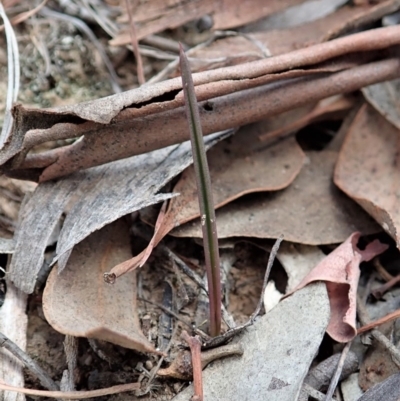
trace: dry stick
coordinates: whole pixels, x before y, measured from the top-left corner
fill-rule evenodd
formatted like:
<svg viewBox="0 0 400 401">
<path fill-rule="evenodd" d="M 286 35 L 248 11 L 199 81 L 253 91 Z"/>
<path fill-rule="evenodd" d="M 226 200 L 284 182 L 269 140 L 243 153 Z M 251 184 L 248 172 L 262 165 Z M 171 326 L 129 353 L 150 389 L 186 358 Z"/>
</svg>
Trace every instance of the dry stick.
<svg viewBox="0 0 400 401">
<path fill-rule="evenodd" d="M 190 348 L 192 360 L 193 377 L 194 393 L 194 397 L 191 399 L 198 401 L 203 401 L 203 389 L 201 355 L 201 342 L 199 336 L 190 337 L 186 331 L 182 331 L 181 337 L 186 341 Z"/>
<path fill-rule="evenodd" d="M 122 385 L 113 386 L 108 388 L 101 389 L 88 391 L 75 391 L 71 392 L 53 391 L 47 391 L 31 389 L 27 389 L 18 387 L 10 386 L 1 382 L 0 379 L 0 389 L 2 390 L 15 392 L 22 393 L 27 395 L 36 396 L 55 398 L 77 400 L 95 397 L 99 397 L 107 395 L 116 394 L 123 392 L 131 391 L 139 389 L 140 385 L 137 383 L 133 383 Z"/>
<path fill-rule="evenodd" d="M 383 333 L 376 329 L 372 329 L 371 332 L 372 336 L 382 345 L 388 350 L 392 356 L 393 361 L 400 369 L 400 352 L 389 340 Z M 369 323 L 369 317 L 368 312 L 365 307 L 359 295 L 357 297 L 357 312 L 359 321 L 365 326 Z M 358 330 L 356 334 L 360 334 Z"/>
<path fill-rule="evenodd" d="M 202 111 L 203 133 L 207 134 L 231 127 L 249 123 L 278 114 L 293 108 L 337 94 L 357 90 L 366 85 L 396 78 L 400 75 L 400 61 L 396 58 L 360 66 L 344 71 L 326 76 L 319 76 L 315 80 L 305 79 L 290 80 L 290 82 L 263 86 L 213 99 L 212 104 L 213 112 Z M 27 161 L 30 167 L 34 167 L 36 157 L 43 167 L 46 159 L 52 165 L 46 168 L 42 174 L 41 180 L 49 180 L 85 168 L 156 149 L 186 140 L 187 136 L 187 130 L 182 107 L 172 110 L 145 117 L 126 121 L 126 126 L 106 126 L 91 133 L 86 133 L 83 139 L 67 147 L 34 156 L 28 156 Z M 107 141 L 108 136 L 113 139 L 114 146 L 105 147 L 101 144 Z M 163 131 L 163 136 L 155 135 Z M 166 125 L 165 121 L 174 121 Z M 19 168 L 25 167 L 23 162 Z M 74 129 L 68 135 L 73 135 Z"/>
<path fill-rule="evenodd" d="M 400 44 L 400 27 L 394 27 L 379 28 L 358 33 L 300 49 L 287 53 L 269 58 L 255 61 L 235 66 L 226 67 L 200 73 L 193 74 L 194 84 L 199 85 L 221 80 L 235 80 L 255 78 L 264 75 L 307 66 L 323 62 L 336 57 L 351 53 L 381 49 Z"/>
<path fill-rule="evenodd" d="M 319 401 L 325 401 L 325 394 L 317 390 L 308 384 L 307 383 L 303 383 L 303 386 L 302 386 L 306 393 L 307 401 L 308 401 L 309 396 Z"/>
<path fill-rule="evenodd" d="M 12 17 L 11 23 L 12 25 L 16 25 L 22 22 L 23 22 L 34 15 L 39 12 L 41 8 L 45 6 L 48 1 L 49 0 L 43 0 L 41 3 L 34 8 L 30 10 L 19 14 L 13 18 Z M 0 27 L 0 31 L 4 30 L 4 25 Z"/>
<path fill-rule="evenodd" d="M 398 309 L 383 317 L 364 325 L 361 327 L 357 329 L 357 335 L 362 334 L 379 326 L 385 323 L 387 323 L 396 319 L 400 317 L 400 309 Z"/>
<path fill-rule="evenodd" d="M 325 401 L 331 401 L 335 390 L 339 381 L 345 361 L 351 346 L 351 341 L 346 344 L 346 345 L 342 351 L 336 370 L 331 380 L 328 390 L 326 394 Z"/>
<path fill-rule="evenodd" d="M 379 274 L 385 281 L 389 281 L 393 279 L 394 278 L 382 265 L 378 257 L 375 257 L 373 260 L 373 265 L 376 270 Z"/>
<path fill-rule="evenodd" d="M 253 324 L 260 311 L 263 304 L 264 297 L 265 291 L 268 281 L 269 276 L 275 259 L 281 243 L 283 239 L 283 235 L 281 235 L 275 242 L 271 250 L 267 264 L 266 272 L 265 273 L 264 278 L 261 295 L 258 302 L 257 306 L 250 318 L 251 324 Z"/>
<path fill-rule="evenodd" d="M 64 391 L 75 391 L 75 382 L 74 378 L 75 370 L 77 366 L 78 342 L 78 338 L 70 335 L 66 335 L 64 341 L 64 351 L 65 351 L 68 370 L 64 371 L 65 372 L 66 383 L 64 383 L 65 388 L 60 387 Z M 64 374 L 63 377 L 64 379 Z"/>
<path fill-rule="evenodd" d="M 116 21 L 112 21 L 111 19 L 107 17 L 100 11 L 96 5 L 101 3 L 90 1 L 92 0 L 78 0 L 78 5 L 80 2 L 82 6 L 89 14 L 107 34 L 111 37 L 115 37 L 118 33 L 119 29 L 116 23 Z M 104 7 L 104 2 L 103 5 Z"/>
<path fill-rule="evenodd" d="M 310 393 L 310 388 L 320 391 L 320 389 L 328 386 L 335 372 L 340 360 L 341 354 L 338 353 L 331 356 L 310 369 L 304 380 L 300 395 L 297 401 L 308 401 L 309 395 L 315 398 L 323 400 L 325 399 L 325 395 L 323 393 L 319 393 L 319 398 Z M 342 380 L 346 378 L 351 374 L 357 371 L 359 363 L 356 353 L 349 352 L 345 361 L 340 377 Z"/>
<path fill-rule="evenodd" d="M 166 253 L 169 258 L 174 261 L 176 266 L 187 276 L 200 288 L 208 294 L 208 291 L 204 285 L 201 278 L 198 275 L 177 255 L 166 246 L 162 244 L 158 244 L 158 249 L 162 252 Z"/>
<path fill-rule="evenodd" d="M 379 299 L 390 289 L 398 283 L 400 282 L 400 274 L 399 274 L 384 284 L 376 288 L 371 292 L 373 296 L 377 299 Z"/>
<path fill-rule="evenodd" d="M 162 377 L 176 378 L 182 380 L 193 380 L 193 371 L 190 365 L 188 366 L 187 360 L 187 352 L 178 353 L 178 355 L 167 368 L 158 370 L 158 375 Z M 203 371 L 211 362 L 219 359 L 234 356 L 242 356 L 244 351 L 242 345 L 239 343 L 232 343 L 215 348 L 214 348 L 201 352 L 201 363 Z"/>
<path fill-rule="evenodd" d="M 155 368 L 153 369 L 152 370 L 146 386 L 146 388 L 141 394 L 140 392 L 140 396 L 147 394 L 150 390 L 151 385 L 165 358 L 165 356 L 161 356 Z M 176 323 L 175 326 L 171 334 L 171 337 L 169 342 L 165 350 L 161 350 L 166 354 L 167 354 L 172 346 L 173 342 L 173 340 L 177 332 L 178 326 Z"/>
<path fill-rule="evenodd" d="M 137 65 L 137 71 L 138 81 L 140 86 L 144 84 L 145 82 L 145 78 L 143 68 L 143 64 L 141 56 L 139 49 L 137 37 L 136 30 L 135 22 L 134 22 L 131 8 L 128 0 L 125 0 L 125 2 L 129 18 L 130 28 L 130 33 L 131 41 L 133 52 L 135 56 Z"/>
<path fill-rule="evenodd" d="M 196 86 L 212 83 L 219 81 L 240 80 L 251 85 L 251 78 L 258 78 L 264 75 L 276 73 L 312 65 L 316 63 L 323 62 L 335 57 L 342 56 L 349 53 L 376 50 L 389 47 L 400 43 L 400 27 L 389 27 L 371 30 L 352 35 L 329 42 L 311 46 L 281 55 L 258 61 L 243 64 L 238 66 L 226 67 L 200 73 L 193 74 L 193 78 Z M 149 100 L 153 97 L 159 96 L 163 87 L 167 91 L 178 89 L 182 87 L 179 79 L 176 78 L 171 80 L 159 83 L 148 87 L 149 93 Z M 225 95 L 233 91 L 226 85 L 217 92 L 213 94 L 213 97 Z M 85 126 L 80 134 L 89 131 L 89 127 Z M 79 136 L 75 133 L 71 135 L 67 138 Z M 166 102 L 163 102 L 162 109 L 165 110 Z M 326 97 L 323 93 L 320 98 Z M 66 126 L 66 132 L 70 131 Z M 183 104 L 183 98 L 180 103 Z M 62 139 L 62 137 L 53 139 Z"/>
<path fill-rule="evenodd" d="M 59 387 L 57 385 L 41 367 L 21 349 L 21 348 L 2 333 L 0 333 L 0 347 L 4 347 L 9 351 L 24 364 L 29 371 L 40 381 L 41 385 L 47 389 L 55 391 L 59 390 Z M 13 389 L 9 391 L 14 391 Z"/>
</svg>

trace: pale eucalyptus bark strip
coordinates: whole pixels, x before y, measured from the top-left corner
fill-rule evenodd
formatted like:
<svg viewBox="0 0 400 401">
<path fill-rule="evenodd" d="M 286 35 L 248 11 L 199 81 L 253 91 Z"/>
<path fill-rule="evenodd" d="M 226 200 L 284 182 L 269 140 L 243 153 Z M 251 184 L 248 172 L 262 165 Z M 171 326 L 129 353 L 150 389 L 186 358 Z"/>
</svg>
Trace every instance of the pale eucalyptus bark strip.
<svg viewBox="0 0 400 401">
<path fill-rule="evenodd" d="M 108 130 L 109 134 L 108 142 L 102 141 L 104 147 L 113 142 L 113 131 L 125 131 L 124 135 L 129 137 L 130 144 L 123 143 L 118 146 L 134 148 L 129 155 L 150 151 L 176 142 L 177 138 L 168 138 L 168 132 L 156 125 L 152 127 L 153 122 L 148 120 L 138 122 L 147 123 L 147 132 L 143 133 L 143 127 L 132 134 L 132 129 L 138 128 L 128 122 L 133 118 L 140 117 L 154 119 L 166 117 L 162 113 L 170 109 L 178 109 L 184 102 L 180 94 L 182 86 L 178 77 L 167 81 L 89 102 L 51 110 L 26 110 L 20 107 L 14 109 L 15 121 L 12 138 L 0 152 L 0 163 L 2 164 L 28 147 L 24 142 L 25 135 L 31 130 L 34 135 L 27 134 L 27 138 L 34 136 L 36 141 L 58 139 L 59 132 L 47 132 L 53 125 L 69 123 L 68 130 L 61 129 L 61 137 L 74 138 L 84 133 L 103 134 Z M 252 62 L 237 66 L 222 68 L 193 75 L 198 99 L 205 100 L 242 91 L 246 86 L 251 87 L 265 84 L 266 75 L 270 74 L 291 72 L 290 70 L 313 66 L 344 55 L 389 48 L 400 43 L 400 26 L 370 30 L 291 52 L 278 56 Z M 63 148 L 56 151 L 39 155 L 27 161 L 27 166 L 21 164 L 20 169 L 22 174 L 24 168 L 43 168 L 52 163 L 63 154 Z M 111 155 L 103 160 L 104 155 L 100 155 L 90 162 L 86 161 L 83 165 L 98 165 L 110 160 Z M 24 161 L 24 156 L 15 159 L 3 169 L 16 168 Z M 71 159 L 71 168 L 76 170 L 82 168 L 76 161 L 80 154 Z M 365 81 L 365 85 L 390 79 L 382 73 L 380 78 L 376 77 L 372 82 Z M 146 135 L 141 146 L 136 147 L 135 135 Z M 347 89 L 344 85 L 341 91 L 350 91 L 355 89 L 351 85 Z M 120 156 L 112 152 L 113 161 Z M 321 93 L 319 98 L 330 96 Z M 106 127 L 112 121 L 113 127 Z M 236 112 L 228 109 L 227 113 Z M 152 135 L 148 131 L 157 132 Z M 43 179 L 48 179 L 46 173 Z M 33 170 L 29 172 L 33 177 Z M 362 85 L 355 88 L 359 89 Z"/>
<path fill-rule="evenodd" d="M 400 77 L 400 59 L 393 58 L 379 61 L 331 74 L 322 74 L 315 77 L 300 78 L 267 85 L 216 98 L 211 101 L 200 102 L 200 113 L 202 121 L 203 134 L 207 135 L 214 132 L 254 122 L 321 99 L 338 94 L 351 92 L 376 82 L 380 82 Z M 133 120 L 119 127 L 109 127 L 100 132 L 89 133 L 79 141 L 64 149 L 48 153 L 49 161 L 54 163 L 43 169 L 39 179 L 45 181 L 99 164 L 160 148 L 188 139 L 184 109 L 181 107 L 176 109 Z M 27 158 L 30 169 L 34 166 L 35 155 Z"/>
</svg>

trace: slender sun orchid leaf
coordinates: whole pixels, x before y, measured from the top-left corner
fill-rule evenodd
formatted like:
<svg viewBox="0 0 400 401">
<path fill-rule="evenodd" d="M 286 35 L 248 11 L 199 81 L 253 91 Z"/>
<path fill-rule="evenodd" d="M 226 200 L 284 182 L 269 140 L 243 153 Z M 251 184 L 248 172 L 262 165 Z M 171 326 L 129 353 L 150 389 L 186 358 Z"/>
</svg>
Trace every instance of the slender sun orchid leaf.
<svg viewBox="0 0 400 401">
<path fill-rule="evenodd" d="M 197 186 L 205 255 L 210 304 L 210 333 L 213 337 L 219 335 L 221 326 L 221 295 L 220 272 L 220 266 L 218 242 L 214 205 L 212 195 L 210 175 L 205 151 L 200 118 L 199 109 L 195 93 L 193 81 L 188 61 L 181 45 L 180 47 L 180 64 L 185 103 L 185 107 L 187 119 L 189 125 L 190 137 L 192 146 L 193 158 Z"/>
</svg>

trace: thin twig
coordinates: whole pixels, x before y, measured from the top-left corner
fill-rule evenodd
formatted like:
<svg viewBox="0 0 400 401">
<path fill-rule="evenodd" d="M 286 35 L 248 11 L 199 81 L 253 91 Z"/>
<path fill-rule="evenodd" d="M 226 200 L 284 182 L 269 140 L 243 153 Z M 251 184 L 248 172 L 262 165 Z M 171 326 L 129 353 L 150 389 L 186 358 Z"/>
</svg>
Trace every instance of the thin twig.
<svg viewBox="0 0 400 401">
<path fill-rule="evenodd" d="M 376 270 L 385 281 L 389 281 L 395 277 L 393 276 L 389 273 L 387 271 L 382 265 L 378 257 L 375 257 L 373 260 L 373 265 Z"/>
<path fill-rule="evenodd" d="M 400 352 L 389 340 L 383 333 L 376 329 L 371 329 L 371 335 L 384 347 L 385 347 L 392 356 L 393 361 L 400 369 Z M 368 312 L 366 309 L 359 296 L 357 296 L 357 310 L 358 318 L 362 325 L 364 326 L 370 323 Z"/>
<path fill-rule="evenodd" d="M 400 282 L 400 274 L 388 281 L 384 284 L 376 288 L 371 292 L 373 296 L 377 299 L 379 299 L 390 289 L 398 283 Z"/>
<path fill-rule="evenodd" d="M 66 357 L 67 364 L 68 370 L 65 371 L 66 384 L 65 382 L 64 387 L 60 386 L 62 391 L 75 391 L 75 381 L 74 377 L 75 373 L 75 370 L 77 366 L 78 342 L 78 338 L 70 335 L 66 335 L 64 341 L 64 349 Z"/>
<path fill-rule="evenodd" d="M 182 331 L 181 337 L 186 341 L 190 348 L 192 360 L 193 377 L 194 393 L 194 397 L 196 397 L 196 401 L 203 401 L 203 384 L 202 375 L 201 352 L 201 342 L 198 336 L 191 337 L 186 331 Z"/>
<path fill-rule="evenodd" d="M 115 37 L 118 33 L 119 29 L 115 22 L 110 19 L 111 18 L 106 18 L 99 8 L 95 6 L 97 4 L 93 1 L 89 2 L 86 0 L 81 0 L 79 1 L 86 10 L 105 32 L 112 37 Z M 102 2 L 101 4 L 102 10 L 106 3 Z"/>
<path fill-rule="evenodd" d="M 162 252 L 166 253 L 169 258 L 173 260 L 178 268 L 193 281 L 200 288 L 208 294 L 208 291 L 204 285 L 201 278 L 198 275 L 177 255 L 166 246 L 162 244 L 158 245 L 158 247 Z"/>
<path fill-rule="evenodd" d="M 348 342 L 342 351 L 337 367 L 333 376 L 330 383 L 328 390 L 326 394 L 325 401 L 331 401 L 335 390 L 339 381 L 345 361 L 351 346 L 351 342 Z"/>
<path fill-rule="evenodd" d="M 262 291 L 256 308 L 252 315 L 251 315 L 250 320 L 253 324 L 256 318 L 259 314 L 263 304 L 264 296 L 270 273 L 274 262 L 281 243 L 283 239 L 283 235 L 281 235 L 276 241 L 271 250 L 268 261 L 263 283 Z"/>
<path fill-rule="evenodd" d="M 20 360 L 33 375 L 40 380 L 40 383 L 46 388 L 50 390 L 55 391 L 59 390 L 59 388 L 55 382 L 51 379 L 47 372 L 46 372 L 15 343 L 2 333 L 0 333 L 0 347 L 4 347 Z M 14 391 L 13 389 L 9 391 Z"/>
<path fill-rule="evenodd" d="M 150 390 L 151 385 L 165 358 L 164 356 L 161 356 L 155 368 L 153 369 L 152 370 L 146 386 L 146 389 L 142 392 L 144 393 L 140 393 L 140 396 L 147 394 Z M 174 329 L 172 332 L 170 340 L 165 350 L 161 350 L 166 354 L 167 354 L 172 346 L 173 342 L 173 340 L 177 332 L 178 326 L 176 323 Z"/>
<path fill-rule="evenodd" d="M 138 81 L 140 86 L 145 83 L 145 78 L 143 68 L 143 64 L 140 52 L 137 38 L 135 22 L 134 22 L 131 8 L 128 0 L 125 0 L 125 2 L 128 14 L 130 25 L 130 33 L 131 41 L 133 52 L 135 56 L 137 67 L 137 71 Z"/>
<path fill-rule="evenodd" d="M 48 0 L 43 0 L 41 3 L 34 8 L 28 11 L 19 14 L 13 18 L 12 17 L 11 23 L 12 25 L 16 25 L 26 20 L 34 15 L 39 12 L 42 7 L 45 6 Z M 4 25 L 0 27 L 0 31 L 4 29 Z"/>
<path fill-rule="evenodd" d="M 362 334 L 375 328 L 385 323 L 387 323 L 396 319 L 400 317 L 400 309 L 398 309 L 394 311 L 381 318 L 378 319 L 370 322 L 357 329 L 357 335 Z"/>
<path fill-rule="evenodd" d="M 0 381 L 0 390 L 11 391 L 21 393 L 33 396 L 37 396 L 55 398 L 77 400 L 95 397 L 99 397 L 107 395 L 116 394 L 124 392 L 136 390 L 140 387 L 138 383 L 133 383 L 121 385 L 113 386 L 108 388 L 86 391 L 63 392 L 61 391 L 47 391 L 31 389 L 22 388 L 18 387 L 10 386 Z"/>
<path fill-rule="evenodd" d="M 303 388 L 307 394 L 308 395 L 315 399 L 319 401 L 325 401 L 325 395 L 319 391 L 313 388 L 313 387 L 306 383 L 304 383 L 303 386 Z M 334 397 L 332 400 L 335 401 Z M 308 397 L 307 398 L 308 400 Z"/>
</svg>

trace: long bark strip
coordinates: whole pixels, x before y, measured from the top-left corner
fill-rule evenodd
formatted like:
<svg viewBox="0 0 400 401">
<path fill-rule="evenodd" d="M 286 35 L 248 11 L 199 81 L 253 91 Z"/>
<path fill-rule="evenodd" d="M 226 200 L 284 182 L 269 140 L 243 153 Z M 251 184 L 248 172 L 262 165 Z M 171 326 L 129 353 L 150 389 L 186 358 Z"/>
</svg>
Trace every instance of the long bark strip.
<svg viewBox="0 0 400 401">
<path fill-rule="evenodd" d="M 337 73 L 316 77 L 312 79 L 308 78 L 268 85 L 213 99 L 212 102 L 206 101 L 200 103 L 203 126 L 203 135 L 250 123 L 284 112 L 290 109 L 334 95 L 354 91 L 371 84 L 393 79 L 400 77 L 400 60 L 394 58 L 364 65 Z M 121 127 L 110 127 L 101 132 L 97 132 L 87 135 L 81 140 L 59 151 L 49 152 L 49 161 L 57 154 L 57 160 L 44 169 L 40 177 L 42 181 L 50 180 L 85 168 L 138 154 L 184 141 L 188 139 L 184 111 L 182 107 L 170 111 L 153 115 L 128 122 Z M 33 159 L 37 156 L 27 157 L 28 162 L 34 167 Z"/>
<path fill-rule="evenodd" d="M 11 142 L 0 151 L 0 164 L 12 159 L 2 168 L 6 171 L 15 170 L 12 174 L 16 176 L 25 173 L 30 177 L 46 181 L 82 169 L 164 147 L 188 139 L 184 124 L 184 116 L 182 86 L 178 78 L 163 82 L 83 104 L 52 110 L 27 110 L 17 106 L 15 112 L 16 121 Z M 395 26 L 367 31 L 312 46 L 281 55 L 236 66 L 222 68 L 193 75 L 197 97 L 200 101 L 204 135 L 214 132 L 256 121 L 288 110 L 295 107 L 336 94 L 354 91 L 364 86 L 399 77 L 398 59 L 390 55 L 390 48 L 400 44 L 400 26 Z M 71 138 L 83 135 L 85 137 L 71 145 L 41 154 L 25 156 L 31 147 L 48 140 Z"/>
</svg>

